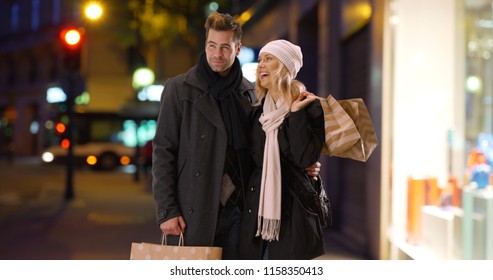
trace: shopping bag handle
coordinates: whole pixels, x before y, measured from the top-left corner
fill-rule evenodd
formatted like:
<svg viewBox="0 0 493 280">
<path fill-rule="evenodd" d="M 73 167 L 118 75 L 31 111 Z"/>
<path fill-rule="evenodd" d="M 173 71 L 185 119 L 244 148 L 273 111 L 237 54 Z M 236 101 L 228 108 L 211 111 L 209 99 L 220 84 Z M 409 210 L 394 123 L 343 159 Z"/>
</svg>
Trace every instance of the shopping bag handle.
<svg viewBox="0 0 493 280">
<path fill-rule="evenodd" d="M 183 234 L 184 233 L 180 232 L 179 243 L 178 241 L 178 246 L 184 246 L 184 239 Z M 161 245 L 168 245 L 167 242 L 167 237 L 165 233 L 162 233 L 162 236 Z"/>
</svg>

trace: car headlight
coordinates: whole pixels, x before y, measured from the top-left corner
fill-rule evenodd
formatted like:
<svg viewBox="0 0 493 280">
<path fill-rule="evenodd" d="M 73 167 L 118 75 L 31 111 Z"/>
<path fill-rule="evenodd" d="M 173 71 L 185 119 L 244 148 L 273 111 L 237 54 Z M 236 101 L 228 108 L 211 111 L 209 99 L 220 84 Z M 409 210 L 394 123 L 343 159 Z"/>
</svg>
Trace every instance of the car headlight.
<svg viewBox="0 0 493 280">
<path fill-rule="evenodd" d="M 50 152 L 46 152 L 44 153 L 43 153 L 41 157 L 44 162 L 48 163 L 53 161 L 54 159 L 54 155 Z"/>
<path fill-rule="evenodd" d="M 88 157 L 87 155 L 86 162 L 87 164 L 92 166 L 96 165 L 98 161 L 97 157 L 93 155 L 89 155 Z"/>
</svg>

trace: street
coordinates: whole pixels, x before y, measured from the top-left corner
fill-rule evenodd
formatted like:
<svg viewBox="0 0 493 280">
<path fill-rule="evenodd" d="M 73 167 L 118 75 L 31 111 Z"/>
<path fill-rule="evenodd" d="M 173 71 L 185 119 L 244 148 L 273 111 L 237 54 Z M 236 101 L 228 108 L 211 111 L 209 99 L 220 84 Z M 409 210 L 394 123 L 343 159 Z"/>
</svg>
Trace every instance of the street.
<svg viewBox="0 0 493 280">
<path fill-rule="evenodd" d="M 135 182 L 131 172 L 118 171 L 112 172 L 102 172 L 80 169 L 75 170 L 73 183 L 74 199 L 70 201 L 65 201 L 66 175 L 66 166 L 50 166 L 42 165 L 35 160 L 25 160 L 13 163 L 0 162 L 0 259 L 9 260 L 124 260 L 129 259 L 131 242 L 160 242 L 160 232 L 154 221 L 152 196 L 145 186 L 145 178 L 141 178 L 139 182 Z"/>
</svg>

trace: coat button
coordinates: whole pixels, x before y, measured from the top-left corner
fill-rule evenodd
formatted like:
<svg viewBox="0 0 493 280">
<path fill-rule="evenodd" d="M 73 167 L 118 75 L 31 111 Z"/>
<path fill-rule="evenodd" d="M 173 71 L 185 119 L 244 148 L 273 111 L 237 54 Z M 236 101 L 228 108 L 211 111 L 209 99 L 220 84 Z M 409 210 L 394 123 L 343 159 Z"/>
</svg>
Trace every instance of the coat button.
<svg viewBox="0 0 493 280">
<path fill-rule="evenodd" d="M 248 213 L 252 213 L 252 209 L 248 209 Z"/>
<path fill-rule="evenodd" d="M 188 211 L 189 214 L 192 214 L 194 212 L 193 208 L 189 208 Z"/>
<path fill-rule="evenodd" d="M 194 176 L 199 176 L 200 175 L 200 171 L 199 170 L 195 170 L 194 172 Z"/>
<path fill-rule="evenodd" d="M 251 191 L 254 192 L 255 191 L 255 187 L 251 187 Z"/>
<path fill-rule="evenodd" d="M 204 140 L 206 137 L 205 133 L 204 135 L 203 133 L 200 137 L 201 140 Z"/>
</svg>

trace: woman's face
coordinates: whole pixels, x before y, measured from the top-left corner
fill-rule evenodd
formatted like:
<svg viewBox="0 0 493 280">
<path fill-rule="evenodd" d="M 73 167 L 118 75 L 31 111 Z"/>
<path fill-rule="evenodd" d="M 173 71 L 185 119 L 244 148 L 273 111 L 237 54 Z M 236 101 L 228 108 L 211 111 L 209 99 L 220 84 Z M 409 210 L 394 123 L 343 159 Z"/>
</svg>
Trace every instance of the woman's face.
<svg viewBox="0 0 493 280">
<path fill-rule="evenodd" d="M 281 63 L 276 57 L 269 53 L 264 52 L 259 55 L 258 59 L 257 74 L 257 81 L 263 87 L 270 89 L 272 88 L 274 80 L 274 73 L 279 73 L 278 69 L 281 65 Z"/>
</svg>

